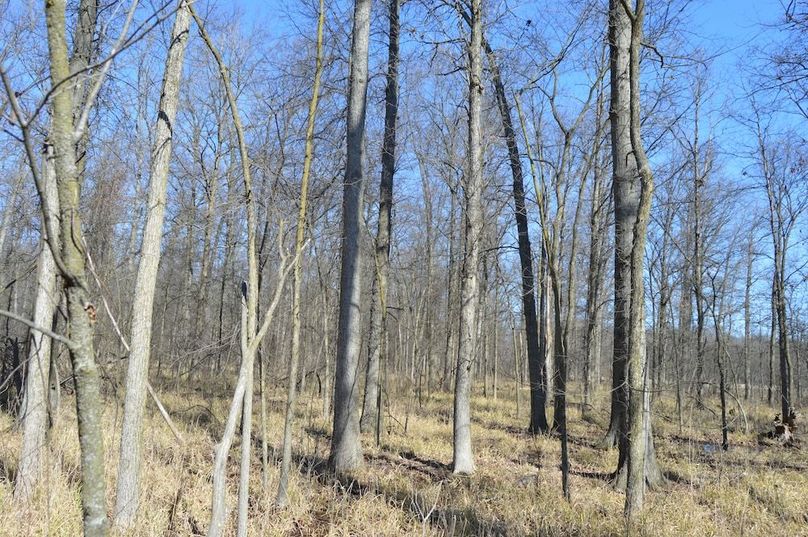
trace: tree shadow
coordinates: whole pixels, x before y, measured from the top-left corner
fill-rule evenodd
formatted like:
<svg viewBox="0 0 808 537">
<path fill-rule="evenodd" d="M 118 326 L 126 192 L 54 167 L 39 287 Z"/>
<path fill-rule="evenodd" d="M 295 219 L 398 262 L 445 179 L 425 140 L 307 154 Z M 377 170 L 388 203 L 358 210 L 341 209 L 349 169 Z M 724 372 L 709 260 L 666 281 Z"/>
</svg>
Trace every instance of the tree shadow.
<svg viewBox="0 0 808 537">
<path fill-rule="evenodd" d="M 570 472 L 571 475 L 588 479 L 598 480 L 608 483 L 612 483 L 615 477 L 615 472 L 603 472 L 595 471 L 577 470 L 571 469 Z"/>
<path fill-rule="evenodd" d="M 331 486 L 336 486 L 345 495 L 356 498 L 371 494 L 381 498 L 392 507 L 405 510 L 424 526 L 429 526 L 445 535 L 466 537 L 477 536 L 493 537 L 519 534 L 509 531 L 507 525 L 502 521 L 483 518 L 473 509 L 461 509 L 439 505 L 439 497 L 433 502 L 416 490 L 406 491 L 394 488 L 364 483 L 349 475 L 337 475 L 330 473 L 325 476 Z"/>
</svg>

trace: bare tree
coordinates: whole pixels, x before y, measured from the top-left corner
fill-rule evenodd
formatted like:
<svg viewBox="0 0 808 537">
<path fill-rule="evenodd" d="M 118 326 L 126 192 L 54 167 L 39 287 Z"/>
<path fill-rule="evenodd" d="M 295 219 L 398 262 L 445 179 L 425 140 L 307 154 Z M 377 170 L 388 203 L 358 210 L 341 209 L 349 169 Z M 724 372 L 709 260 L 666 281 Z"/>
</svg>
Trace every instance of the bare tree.
<svg viewBox="0 0 808 537">
<path fill-rule="evenodd" d="M 549 430 L 545 412 L 546 396 L 546 376 L 545 361 L 542 356 L 539 341 L 535 280 L 533 270 L 533 259 L 528 225 L 522 164 L 512 117 L 512 112 L 495 54 L 488 41 L 484 39 L 483 43 L 489 64 L 498 107 L 500 113 L 513 182 L 513 193 L 515 217 L 517 226 L 519 255 L 521 271 L 522 301 L 530 379 L 531 407 L 529 431 L 535 433 L 541 433 Z"/>
<path fill-rule="evenodd" d="M 483 228 L 482 195 L 483 190 L 482 151 L 482 98 L 483 94 L 482 75 L 482 0 L 472 0 L 470 8 L 471 28 L 467 51 L 468 60 L 469 99 L 467 172 L 463 182 L 464 248 L 461 282 L 461 306 L 455 386 L 453 438 L 453 473 L 458 474 L 472 474 L 475 469 L 471 441 L 471 417 L 470 412 L 471 370 L 478 352 L 476 327 L 478 314 L 479 286 L 479 262 Z"/>
<path fill-rule="evenodd" d="M 380 183 L 379 210 L 374 257 L 375 275 L 372 288 L 371 321 L 368 338 L 368 361 L 362 415 L 360 424 L 362 431 L 369 431 L 374 426 L 378 443 L 381 432 L 382 393 L 379 384 L 381 361 L 386 358 L 388 277 L 390 265 L 390 247 L 392 227 L 393 186 L 395 169 L 398 102 L 399 23 L 400 0 L 389 0 L 389 27 L 387 85 L 385 95 L 385 116 L 384 137 L 382 149 L 382 169 Z"/>
<path fill-rule="evenodd" d="M 619 206 L 629 200 L 622 199 L 631 191 L 618 190 L 618 181 L 628 181 L 629 186 L 635 181 L 633 176 L 620 176 L 621 162 L 633 155 L 640 182 L 639 199 L 634 209 L 629 208 L 627 219 L 616 223 L 616 243 L 621 233 L 629 236 L 628 282 L 615 293 L 615 316 L 617 317 L 617 304 L 621 299 L 627 307 L 627 330 L 615 331 L 615 349 L 619 343 L 626 349 L 626 375 L 628 394 L 628 406 L 620 444 L 621 459 L 626 467 L 626 491 L 625 516 L 633 521 L 643 507 L 646 481 L 654 482 L 658 479 L 653 447 L 650 419 L 650 392 L 647 385 L 649 368 L 646 354 L 645 337 L 643 263 L 647 230 L 654 187 L 654 179 L 641 137 L 640 84 L 640 53 L 643 37 L 645 0 L 636 0 L 633 10 L 625 0 L 610 3 L 610 35 L 612 78 L 612 107 L 610 115 L 612 120 L 613 168 L 615 179 L 615 202 L 616 220 Z M 617 253 L 615 271 L 617 275 L 620 260 Z"/>
<path fill-rule="evenodd" d="M 784 420 L 794 412 L 792 366 L 790 352 L 790 338 L 787 317 L 788 313 L 786 287 L 789 274 L 788 267 L 788 253 L 792 234 L 802 215 L 808 208 L 808 191 L 805 186 L 808 182 L 805 151 L 790 144 L 787 140 L 797 138 L 789 134 L 774 144 L 759 115 L 759 110 L 755 109 L 755 126 L 757 138 L 757 163 L 760 169 L 761 179 L 767 198 L 769 230 L 772 242 L 773 258 L 772 297 L 772 340 L 776 327 L 779 359 L 781 411 Z"/>
<path fill-rule="evenodd" d="M 314 131 L 321 81 L 323 57 L 323 30 L 325 18 L 324 0 L 320 0 L 317 31 L 315 70 L 306 133 L 306 144 L 301 184 L 300 200 L 295 241 L 295 259 L 293 275 L 292 318 L 292 333 L 291 352 L 288 370 L 287 403 L 284 423 L 283 450 L 278 492 L 275 501 L 276 506 L 283 507 L 288 503 L 287 491 L 292 455 L 292 432 L 297 392 L 297 382 L 300 352 L 301 312 L 302 260 L 307 220 L 309 181 L 314 149 Z"/>
<path fill-rule="evenodd" d="M 256 352 L 270 325 L 281 298 L 285 280 L 291 268 L 297 265 L 297 257 L 288 263 L 282 244 L 282 232 L 278 234 L 280 262 L 278 266 L 276 288 L 259 330 L 257 308 L 259 271 L 256 249 L 256 219 L 251 170 L 245 135 L 227 67 L 220 53 L 207 32 L 204 23 L 189 3 L 190 12 L 208 49 L 216 62 L 229 107 L 236 135 L 244 189 L 244 205 L 247 218 L 247 248 L 248 280 L 241 285 L 241 325 L 240 336 L 241 366 L 222 439 L 216 447 L 214 464 L 211 518 L 208 533 L 208 537 L 217 537 L 223 533 L 226 513 L 225 499 L 226 466 L 239 414 L 242 418 L 241 431 L 242 435 L 241 454 L 238 505 L 238 536 L 243 537 L 247 534 L 251 439 L 254 359 Z"/>
<path fill-rule="evenodd" d="M 161 242 L 166 204 L 166 190 L 171 156 L 174 125 L 177 111 L 184 54 L 190 25 L 190 15 L 185 0 L 181 0 L 178 6 L 165 66 L 160 102 L 158 110 L 151 160 L 151 173 L 146 220 L 135 286 L 132 311 L 131 338 L 132 346 L 129 356 L 120 449 L 115 516 L 115 524 L 122 528 L 130 528 L 135 524 L 139 503 L 143 418 L 151 345 L 153 305 L 161 250 Z"/>
<path fill-rule="evenodd" d="M 371 0 L 356 0 L 354 5 L 347 129 L 347 155 L 345 171 L 343 202 L 343 229 L 338 332 L 334 395 L 334 415 L 330 465 L 338 472 L 350 471 L 361 465 L 362 459 L 359 422 L 360 410 L 357 403 L 359 358 L 361 337 L 361 265 L 362 253 L 360 245 L 362 213 L 362 200 L 365 182 L 364 163 L 364 139 L 368 78 L 368 65 Z"/>
<path fill-rule="evenodd" d="M 30 366 L 26 381 L 23 415 L 23 443 L 14 495 L 21 500 L 26 500 L 30 496 L 41 477 L 41 469 L 45 452 L 48 406 L 46 402 L 50 377 L 51 342 L 49 337 L 35 331 L 30 334 L 29 355 Z M 54 229 L 49 229 L 49 222 L 57 222 L 59 213 L 58 196 L 53 159 L 53 149 L 50 144 L 42 160 L 42 176 L 44 193 L 42 210 L 46 213 L 42 221 L 42 231 L 45 235 L 37 263 L 37 287 L 33 320 L 37 326 L 50 326 L 59 301 L 57 290 L 57 270 L 49 242 L 61 249 L 58 236 Z M 97 20 L 97 3 L 93 0 L 83 0 L 78 7 L 78 19 L 73 40 L 73 54 L 70 61 L 70 72 L 76 74 L 85 69 L 94 55 L 93 37 Z M 80 76 L 72 88 L 74 117 L 81 112 L 86 100 L 87 76 Z M 49 232 L 53 233 L 53 238 L 46 237 Z"/>
</svg>

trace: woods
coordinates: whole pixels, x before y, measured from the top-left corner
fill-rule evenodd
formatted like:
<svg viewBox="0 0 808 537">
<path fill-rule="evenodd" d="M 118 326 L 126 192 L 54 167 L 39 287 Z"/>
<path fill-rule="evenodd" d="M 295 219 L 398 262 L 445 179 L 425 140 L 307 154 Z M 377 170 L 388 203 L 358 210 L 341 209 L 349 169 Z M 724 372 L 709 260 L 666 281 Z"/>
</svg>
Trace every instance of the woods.
<svg viewBox="0 0 808 537">
<path fill-rule="evenodd" d="M 799 534 L 808 500 L 800 414 L 808 374 L 805 223 L 808 216 L 804 50 L 808 2 L 794 0 L 732 14 L 722 26 L 711 7 L 683 1 L 587 0 L 570 4 L 408 0 L 230 4 L 176 0 L 159 3 L 48 0 L 41 5 L 10 1 L 0 22 L 0 137 L 0 507 L 0 526 L 15 534 L 153 535 L 310 534 L 448 535 Z"/>
</svg>

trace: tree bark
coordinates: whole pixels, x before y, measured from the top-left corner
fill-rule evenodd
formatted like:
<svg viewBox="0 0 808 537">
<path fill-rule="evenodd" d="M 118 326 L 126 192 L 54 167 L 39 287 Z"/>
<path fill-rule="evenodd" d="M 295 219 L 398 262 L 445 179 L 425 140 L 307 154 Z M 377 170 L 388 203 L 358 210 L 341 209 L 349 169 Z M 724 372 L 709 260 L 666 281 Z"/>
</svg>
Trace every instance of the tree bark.
<svg viewBox="0 0 808 537">
<path fill-rule="evenodd" d="M 51 345 L 50 338 L 34 331 L 30 336 L 29 359 L 31 364 L 26 382 L 25 399 L 25 409 L 23 421 L 23 444 L 14 495 L 20 500 L 27 500 L 41 476 L 42 461 L 46 446 L 47 413 L 46 390 L 41 390 L 32 383 L 49 382 Z M 57 268 L 47 238 L 43 242 L 38 261 L 37 282 L 34 312 L 34 322 L 39 326 L 50 326 L 59 301 L 57 294 Z M 71 73 L 76 73 L 87 66 L 94 54 L 93 39 L 97 21 L 97 0 L 83 0 L 78 5 L 77 22 L 73 39 L 73 51 L 69 67 Z M 50 216 L 42 220 L 42 233 L 47 237 L 49 222 L 57 222 L 60 211 L 56 182 L 53 149 L 49 141 L 43 161 L 43 174 L 45 189 L 44 209 Z M 86 102 L 86 77 L 78 77 L 72 88 L 74 119 Z M 58 230 L 51 229 L 53 244 L 58 244 Z M 77 180 L 82 181 L 83 159 Z M 34 377 L 29 372 L 36 372 L 41 378 Z"/>
<path fill-rule="evenodd" d="M 647 388 L 649 371 L 645 345 L 643 264 L 647 231 L 654 188 L 654 180 L 641 138 L 640 85 L 640 51 L 642 42 L 645 7 L 645 0 L 636 0 L 633 13 L 625 0 L 621 0 L 622 7 L 613 5 L 610 14 L 610 31 L 629 30 L 629 101 L 628 128 L 631 152 L 634 156 L 640 181 L 640 198 L 631 232 L 628 331 L 626 345 L 628 352 L 626 363 L 629 394 L 626 426 L 621 437 L 621 450 L 625 453 L 627 472 L 625 515 L 631 522 L 636 519 L 643 507 L 646 481 L 656 481 L 658 472 L 653 446 L 650 417 L 650 392 Z M 613 115 L 612 133 L 619 136 L 619 127 Z M 617 40 L 611 40 L 614 54 Z M 615 197 L 616 206 L 619 200 Z"/>
<path fill-rule="evenodd" d="M 483 88 L 481 79 L 482 71 L 481 53 L 482 39 L 482 0 L 471 0 L 471 28 L 468 46 L 469 107 L 468 130 L 468 169 L 464 184 L 464 255 L 461 282 L 461 310 L 458 343 L 454 405 L 453 446 L 453 473 L 458 474 L 472 474 L 475 469 L 472 451 L 470 398 L 471 386 L 471 370 L 478 352 L 476 327 L 478 314 L 479 285 L 478 268 L 483 227 L 482 194 L 483 186 L 482 163 L 482 104 Z"/>
<path fill-rule="evenodd" d="M 314 132 L 321 80 L 323 57 L 323 31 L 325 16 L 324 0 L 320 0 L 318 18 L 315 69 L 306 135 L 306 140 L 299 209 L 295 242 L 295 261 L 293 274 L 292 321 L 292 331 L 291 352 L 288 370 L 287 402 L 284 423 L 284 431 L 282 448 L 283 452 L 278 490 L 275 502 L 276 507 L 285 507 L 288 502 L 288 481 L 292 458 L 292 432 L 297 392 L 296 387 L 300 357 L 301 309 L 302 267 L 302 257 L 305 239 L 310 171 L 313 159 L 314 143 Z"/>
<path fill-rule="evenodd" d="M 703 184 L 703 178 L 700 171 L 699 154 L 699 110 L 701 99 L 699 87 L 695 98 L 695 118 L 694 139 L 692 148 L 694 189 L 693 194 L 694 238 L 693 245 L 692 282 L 696 308 L 696 363 L 694 388 L 697 405 L 702 406 L 703 378 L 703 371 L 706 347 L 705 334 L 705 313 L 706 307 L 703 292 L 704 256 L 701 201 Z"/>
<path fill-rule="evenodd" d="M 531 407 L 529 429 L 530 433 L 542 433 L 548 430 L 545 408 L 547 395 L 545 389 L 546 368 L 539 344 L 538 322 L 536 307 L 536 294 L 531 244 L 529 234 L 521 158 L 512 119 L 512 110 L 508 101 L 498 64 L 493 51 L 487 40 L 483 40 L 493 82 L 498 107 L 501 117 L 513 183 L 512 189 L 513 193 L 515 217 L 517 226 L 519 255 L 521 272 L 521 295 L 527 345 L 527 358 L 529 366 L 530 378 Z"/>
<path fill-rule="evenodd" d="M 629 350 L 629 328 L 631 293 L 631 255 L 633 240 L 633 229 L 639 204 L 639 186 L 636 180 L 638 173 L 629 133 L 629 105 L 630 93 L 629 68 L 629 48 L 631 37 L 631 24 L 619 0 L 611 0 L 609 31 L 611 82 L 610 110 L 614 209 L 615 213 L 615 243 L 613 353 L 610 425 L 602 444 L 605 448 L 617 445 L 627 409 L 628 395 L 626 380 L 626 362 Z"/>
<path fill-rule="evenodd" d="M 332 443 L 329 464 L 338 474 L 359 468 L 363 461 L 360 438 L 358 396 L 358 370 L 361 340 L 361 274 L 362 256 L 361 243 L 362 201 L 365 179 L 363 164 L 365 123 L 368 81 L 368 64 L 371 0 L 356 0 L 354 7 L 347 128 L 347 151 L 343 198 L 343 224 L 338 332 L 334 396 L 334 413 Z"/>
<path fill-rule="evenodd" d="M 368 432 L 379 423 L 380 403 L 381 399 L 379 392 L 380 362 L 386 358 L 385 342 L 387 338 L 387 283 L 390 265 L 389 260 L 392 225 L 393 186 L 395 169 L 398 102 L 399 23 L 400 0 L 389 0 L 389 31 L 387 85 L 385 95 L 385 125 L 381 159 L 382 169 L 380 182 L 379 209 L 374 258 L 374 276 L 370 317 L 371 321 L 368 338 L 368 361 L 362 413 L 360 425 L 362 432 Z"/>
<path fill-rule="evenodd" d="M 16 499 L 24 502 L 30 498 L 43 475 L 42 467 L 47 453 L 48 389 L 50 380 L 51 354 L 52 339 L 38 331 L 31 330 L 29 335 L 28 368 L 25 382 L 24 405 L 21 413 L 22 417 L 23 440 L 14 494 Z M 42 241 L 37 263 L 37 290 L 34 307 L 33 322 L 39 326 L 51 326 L 54 314 L 58 305 L 56 266 L 46 239 Z M 48 148 L 42 159 L 42 176 L 45 182 L 46 198 L 42 201 L 48 205 L 44 209 L 51 214 L 51 220 L 58 218 L 59 211 L 52 148 Z M 48 232 L 44 220 L 41 228 L 43 234 Z"/>
<path fill-rule="evenodd" d="M 751 293 L 754 258 L 754 241 L 750 232 L 747 248 L 746 271 L 743 308 L 744 313 L 743 368 L 744 390 L 744 401 L 748 401 L 750 394 L 750 384 L 751 380 L 750 369 L 751 339 Z"/>
<path fill-rule="evenodd" d="M 602 329 L 602 302 L 605 258 L 604 253 L 604 239 L 607 226 L 605 215 L 607 210 L 606 201 L 603 197 L 603 171 L 597 159 L 594 163 L 594 170 L 592 192 L 592 204 L 589 221 L 590 233 L 589 256 L 589 267 L 587 278 L 586 323 L 583 381 L 584 385 L 583 396 L 582 417 L 588 418 L 592 407 L 591 403 L 593 390 L 600 382 L 598 365 L 601 359 Z M 599 139 L 594 141 L 599 144 Z"/>
<path fill-rule="evenodd" d="M 190 13 L 186 7 L 185 0 L 181 0 L 177 11 L 166 61 L 151 158 L 151 174 L 148 206 L 134 293 L 132 313 L 132 334 L 126 381 L 126 390 L 120 448 L 115 515 L 115 524 L 121 528 L 132 528 L 136 520 L 139 503 L 140 472 L 142 453 L 142 433 L 151 344 L 153 304 L 161 251 L 161 242 L 166 204 L 166 191 L 171 157 L 174 125 L 178 106 L 184 52 L 187 43 L 190 24 Z"/>
<path fill-rule="evenodd" d="M 84 534 L 90 537 L 106 535 L 108 527 L 105 502 L 104 459 L 103 435 L 101 426 L 102 406 L 99 376 L 93 343 L 95 315 L 95 307 L 89 299 L 85 270 L 85 254 L 80 211 L 80 178 L 76 155 L 76 134 L 74 128 L 74 99 L 71 91 L 55 92 L 52 101 L 52 128 L 51 133 L 55 156 L 54 163 L 60 210 L 59 222 L 63 278 L 72 342 L 70 356 L 74 374 L 81 460 L 81 494 Z M 63 83 L 71 75 L 67 55 L 65 21 L 65 4 L 63 0 L 54 0 L 46 4 L 46 21 L 50 59 L 50 76 L 53 87 Z"/>
</svg>

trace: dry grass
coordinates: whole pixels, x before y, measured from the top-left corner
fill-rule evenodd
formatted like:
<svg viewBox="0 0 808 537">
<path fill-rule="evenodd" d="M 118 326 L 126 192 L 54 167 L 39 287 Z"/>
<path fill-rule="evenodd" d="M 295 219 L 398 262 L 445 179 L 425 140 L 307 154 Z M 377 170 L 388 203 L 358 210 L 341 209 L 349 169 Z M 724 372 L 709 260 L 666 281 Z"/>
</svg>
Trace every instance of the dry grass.
<svg viewBox="0 0 808 537">
<path fill-rule="evenodd" d="M 517 418 L 512 390 L 500 389 L 499 401 L 475 397 L 473 439 L 478 472 L 471 478 L 452 476 L 448 468 L 451 458 L 451 395 L 433 394 L 422 407 L 400 395 L 382 450 L 366 442 L 366 464 L 348 488 L 323 472 L 329 446 L 328 423 L 322 419 L 320 402 L 309 395 L 302 395 L 295 447 L 299 464 L 291 479 L 290 508 L 279 512 L 271 508 L 278 476 L 273 451 L 280 443 L 282 391 L 270 394 L 268 436 L 271 448 L 266 490 L 262 486 L 260 455 L 260 423 L 255 427 L 250 535 L 336 536 L 346 535 L 650 535 L 655 536 L 808 535 L 808 455 L 798 448 L 758 447 L 755 434 L 766 429 L 775 411 L 761 406 L 749 409 L 751 432 L 732 431 L 730 452 L 713 449 L 720 441 L 719 421 L 710 411 L 687 409 L 681 432 L 670 400 L 655 402 L 656 445 L 661 466 L 675 478 L 660 491 L 651 492 L 640 524 L 628 532 L 622 517 L 623 495 L 609 486 L 608 475 L 616 465 L 616 452 L 595 449 L 608 417 L 605 411 L 594 412 L 594 424 L 583 421 L 576 406 L 569 409 L 572 503 L 565 502 L 560 492 L 559 443 L 554 437 L 532 437 L 524 433 L 526 410 Z M 164 401 L 182 429 L 187 445 L 181 449 L 159 416 L 151 408 L 147 430 L 141 514 L 135 536 L 204 534 L 209 516 L 213 446 L 221 432 L 227 401 L 209 393 L 226 394 L 225 385 L 179 393 L 165 392 Z M 68 399 L 51 437 L 51 460 L 45 484 L 28 506 L 12 502 L 12 480 L 17 464 L 20 436 L 9 416 L 0 415 L 0 535 L 80 535 L 81 525 L 78 491 L 78 447 L 73 410 Z M 121 409 L 111 398 L 105 408 L 109 503 L 112 507 Z M 230 502 L 234 504 L 239 442 L 232 448 Z M 607 394 L 601 394 L 597 407 L 605 410 Z"/>
</svg>

